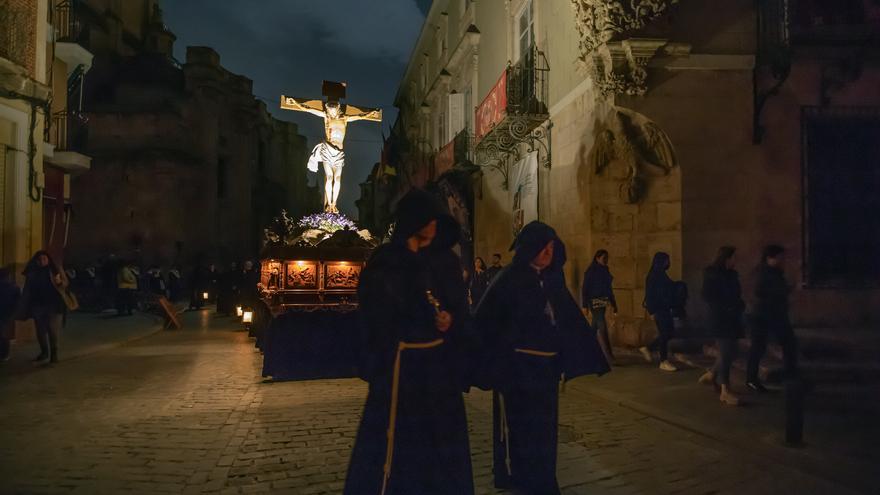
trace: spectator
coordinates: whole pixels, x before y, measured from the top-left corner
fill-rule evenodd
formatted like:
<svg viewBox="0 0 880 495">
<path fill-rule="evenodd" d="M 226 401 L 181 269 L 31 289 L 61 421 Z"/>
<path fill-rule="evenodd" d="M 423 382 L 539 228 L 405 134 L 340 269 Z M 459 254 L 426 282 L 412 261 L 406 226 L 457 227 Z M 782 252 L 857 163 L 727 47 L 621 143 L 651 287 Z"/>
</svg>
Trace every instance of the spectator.
<svg viewBox="0 0 880 495">
<path fill-rule="evenodd" d="M 168 273 L 168 288 L 170 300 L 173 304 L 180 300 L 183 287 L 182 286 L 182 279 L 181 270 L 178 265 L 173 265 Z"/>
<path fill-rule="evenodd" d="M 501 254 L 496 253 L 492 255 L 492 264 L 487 270 L 487 284 L 491 284 L 494 279 L 503 268 Z"/>
<path fill-rule="evenodd" d="M 150 293 L 156 296 L 167 297 L 167 291 L 166 284 L 162 275 L 161 269 L 157 266 L 153 265 L 148 271 L 148 285 Z"/>
<path fill-rule="evenodd" d="M 709 308 L 711 329 L 716 340 L 718 353 L 714 367 L 701 376 L 699 382 L 705 384 L 719 384 L 721 389 L 720 398 L 722 403 L 734 406 L 739 405 L 739 400 L 730 390 L 730 368 L 736 356 L 737 339 L 744 337 L 742 321 L 745 305 L 742 299 L 738 274 L 734 269 L 736 248 L 728 246 L 720 247 L 716 260 L 704 271 L 702 295 Z"/>
<path fill-rule="evenodd" d="M 138 286 L 138 280 L 133 261 L 125 261 L 119 269 L 117 282 L 118 292 L 118 303 L 117 307 L 119 316 L 127 315 L 132 316 L 135 303 L 135 296 Z"/>
<path fill-rule="evenodd" d="M 489 284 L 489 276 L 486 265 L 483 259 L 476 256 L 474 264 L 474 272 L 471 278 L 470 288 L 470 292 L 472 304 L 472 308 L 476 308 L 481 300 Z"/>
<path fill-rule="evenodd" d="M 23 292 L 23 319 L 34 319 L 37 337 L 40 348 L 40 353 L 33 361 L 37 364 L 42 364 L 46 362 L 58 363 L 58 346 L 59 336 L 66 308 L 59 291 L 67 287 L 66 276 L 53 262 L 48 252 L 44 251 L 37 251 L 24 270 L 25 282 Z"/>
<path fill-rule="evenodd" d="M 616 315 L 618 309 L 612 287 L 613 278 L 608 267 L 609 254 L 605 249 L 600 249 L 595 254 L 592 262 L 585 272 L 582 293 L 582 307 L 590 311 L 592 315 L 592 327 L 596 330 L 599 341 L 606 359 L 610 363 L 614 362 L 613 352 L 610 341 L 606 315 L 606 311 L 610 307 Z"/>
<path fill-rule="evenodd" d="M 658 252 L 654 255 L 651 268 L 647 276 L 645 286 L 645 298 L 644 305 L 649 314 L 654 318 L 658 333 L 657 338 L 648 346 L 639 349 L 646 361 L 652 364 L 653 360 L 653 352 L 659 352 L 660 361 L 659 368 L 664 371 L 671 372 L 677 371 L 677 367 L 668 360 L 668 345 L 674 334 L 674 326 L 673 309 L 676 305 L 676 284 L 670 278 L 667 272 L 671 265 L 670 256 L 663 252 Z"/>
</svg>

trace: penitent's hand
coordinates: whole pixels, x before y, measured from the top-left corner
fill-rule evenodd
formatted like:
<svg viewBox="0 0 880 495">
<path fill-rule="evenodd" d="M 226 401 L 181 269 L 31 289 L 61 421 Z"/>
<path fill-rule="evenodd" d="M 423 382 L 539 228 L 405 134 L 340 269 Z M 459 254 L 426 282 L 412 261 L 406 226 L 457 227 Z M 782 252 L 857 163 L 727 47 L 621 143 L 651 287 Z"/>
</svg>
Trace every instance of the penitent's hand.
<svg viewBox="0 0 880 495">
<path fill-rule="evenodd" d="M 439 331 L 444 332 L 448 331 L 451 326 L 452 322 L 452 315 L 446 311 L 442 311 L 437 314 L 435 321 L 435 326 Z"/>
</svg>

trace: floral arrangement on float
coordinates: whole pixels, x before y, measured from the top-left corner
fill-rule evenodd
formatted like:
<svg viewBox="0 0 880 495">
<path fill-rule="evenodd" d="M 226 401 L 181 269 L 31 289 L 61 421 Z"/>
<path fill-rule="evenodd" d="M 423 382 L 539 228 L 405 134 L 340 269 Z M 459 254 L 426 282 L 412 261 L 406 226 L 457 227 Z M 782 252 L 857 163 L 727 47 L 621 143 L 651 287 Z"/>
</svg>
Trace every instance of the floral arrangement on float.
<svg viewBox="0 0 880 495">
<path fill-rule="evenodd" d="M 275 218 L 264 231 L 264 240 L 266 244 L 313 247 L 329 239 L 334 238 L 342 244 L 349 240 L 359 244 L 367 243 L 374 247 L 378 242 L 367 229 L 358 229 L 356 223 L 342 213 L 325 212 L 308 215 L 298 220 L 291 218 L 286 210 L 282 210 L 281 215 Z"/>
</svg>

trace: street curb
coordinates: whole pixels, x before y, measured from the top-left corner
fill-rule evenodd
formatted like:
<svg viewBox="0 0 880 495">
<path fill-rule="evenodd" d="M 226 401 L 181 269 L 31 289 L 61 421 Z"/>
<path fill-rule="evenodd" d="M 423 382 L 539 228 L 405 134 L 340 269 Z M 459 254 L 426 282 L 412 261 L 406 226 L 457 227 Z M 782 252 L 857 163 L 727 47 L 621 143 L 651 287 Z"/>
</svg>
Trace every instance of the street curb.
<svg viewBox="0 0 880 495">
<path fill-rule="evenodd" d="M 584 394 L 635 412 L 655 420 L 723 445 L 734 448 L 759 462 L 770 462 L 790 470 L 840 485 L 857 492 L 868 494 L 877 486 L 867 486 L 852 482 L 858 480 L 858 476 L 850 476 L 851 473 L 832 475 L 822 460 L 811 457 L 807 450 L 796 450 L 760 440 L 746 443 L 730 437 L 721 436 L 694 425 L 688 419 L 676 414 L 670 413 L 662 409 L 627 398 L 617 393 L 606 390 L 597 390 L 593 387 L 584 388 Z M 840 459 L 846 464 L 856 468 L 856 473 L 871 469 L 871 466 L 856 467 L 859 462 L 853 459 Z M 798 462 L 783 458 L 780 454 L 799 455 Z M 839 473 L 839 470 L 833 469 L 831 471 Z"/>
</svg>

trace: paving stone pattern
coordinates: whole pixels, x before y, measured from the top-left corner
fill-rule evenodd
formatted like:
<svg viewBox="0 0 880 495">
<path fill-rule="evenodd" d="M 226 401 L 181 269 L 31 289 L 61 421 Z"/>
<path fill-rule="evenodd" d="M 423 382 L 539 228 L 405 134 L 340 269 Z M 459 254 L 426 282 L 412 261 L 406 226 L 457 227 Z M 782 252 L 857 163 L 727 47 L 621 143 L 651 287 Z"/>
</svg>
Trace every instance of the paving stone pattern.
<svg viewBox="0 0 880 495">
<path fill-rule="evenodd" d="M 366 390 L 365 384 L 356 379 L 263 383 L 259 375 L 261 357 L 244 333 L 232 331 L 227 320 L 214 320 L 203 313 L 186 331 L 162 333 L 102 354 L 21 375 L 0 376 L 0 426 L 0 494 L 57 493 L 95 494 L 108 493 L 253 493 L 340 494 Z M 559 475 L 565 494 L 704 494 L 849 493 L 842 488 L 785 467 L 753 461 L 726 446 L 589 395 L 590 379 L 570 383 L 561 399 Z M 478 494 L 498 493 L 491 484 L 491 394 L 476 392 L 467 397 L 475 480 Z"/>
</svg>

